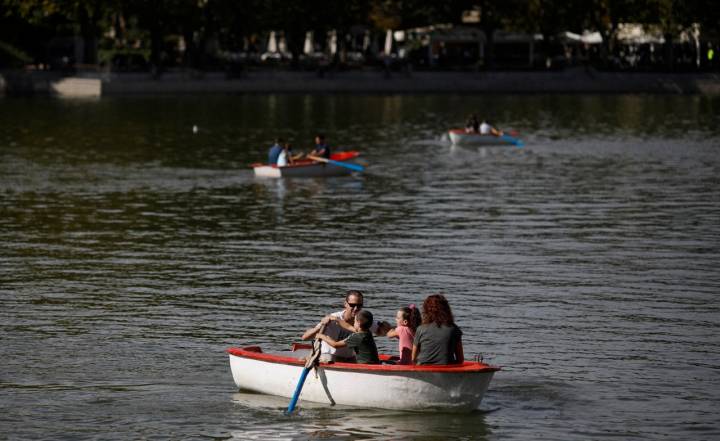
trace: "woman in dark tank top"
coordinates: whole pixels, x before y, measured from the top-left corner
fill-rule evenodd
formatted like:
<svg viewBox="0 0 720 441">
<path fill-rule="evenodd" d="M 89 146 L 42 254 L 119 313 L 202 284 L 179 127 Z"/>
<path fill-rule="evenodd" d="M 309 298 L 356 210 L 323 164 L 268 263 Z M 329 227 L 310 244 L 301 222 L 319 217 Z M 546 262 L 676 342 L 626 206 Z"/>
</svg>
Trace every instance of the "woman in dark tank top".
<svg viewBox="0 0 720 441">
<path fill-rule="evenodd" d="M 438 365 L 462 363 L 464 359 L 462 343 L 462 331 L 454 322 L 453 316 L 448 302 L 443 294 L 435 294 L 427 297 L 423 304 L 422 324 L 417 328 L 412 351 L 412 361 L 416 364 L 433 364 Z"/>
</svg>

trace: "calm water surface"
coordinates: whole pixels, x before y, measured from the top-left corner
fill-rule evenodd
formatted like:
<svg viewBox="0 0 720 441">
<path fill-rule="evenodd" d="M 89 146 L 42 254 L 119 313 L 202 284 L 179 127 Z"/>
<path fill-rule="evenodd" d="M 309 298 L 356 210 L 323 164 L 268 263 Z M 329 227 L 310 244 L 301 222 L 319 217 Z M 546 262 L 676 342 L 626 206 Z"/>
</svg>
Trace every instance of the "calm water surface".
<svg viewBox="0 0 720 441">
<path fill-rule="evenodd" d="M 720 389 L 720 100 L 696 97 L 604 96 L 492 96 L 249 95 L 225 97 L 136 98 L 89 101 L 0 99 L 0 439 L 290 439 L 507 440 L 548 439 L 719 439 L 718 408 Z M 224 350 L 230 346 L 259 344 L 269 349 L 282 349 L 325 313 L 340 308 L 344 291 L 353 288 L 366 292 L 366 307 L 380 318 L 391 319 L 397 308 L 439 291 L 446 293 L 463 330 L 466 353 L 501 366 L 479 411 L 467 415 L 424 414 L 318 406 L 302 402 L 298 415 L 284 417 L 285 399 L 236 392 Z M 289 137 L 297 150 L 306 150 L 316 129 L 326 132 L 333 145 L 362 150 L 367 175 L 321 180 L 258 180 L 246 165 L 262 159 L 273 136 Z M 526 148 L 452 148 L 441 135 L 474 111 L 521 132 Z M 381 350 L 396 351 L 395 343 L 379 338 Z"/>
</svg>

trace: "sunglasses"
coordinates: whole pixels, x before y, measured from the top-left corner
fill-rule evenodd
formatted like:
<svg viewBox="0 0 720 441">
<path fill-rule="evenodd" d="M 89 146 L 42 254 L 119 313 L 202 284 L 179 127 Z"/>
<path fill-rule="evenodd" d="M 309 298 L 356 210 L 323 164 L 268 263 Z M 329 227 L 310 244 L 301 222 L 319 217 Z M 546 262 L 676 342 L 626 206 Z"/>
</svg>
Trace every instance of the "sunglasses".
<svg viewBox="0 0 720 441">
<path fill-rule="evenodd" d="M 363 305 L 362 303 L 352 303 L 346 302 L 349 308 L 351 309 L 356 308 L 356 309 L 360 309 L 364 306 Z"/>
</svg>

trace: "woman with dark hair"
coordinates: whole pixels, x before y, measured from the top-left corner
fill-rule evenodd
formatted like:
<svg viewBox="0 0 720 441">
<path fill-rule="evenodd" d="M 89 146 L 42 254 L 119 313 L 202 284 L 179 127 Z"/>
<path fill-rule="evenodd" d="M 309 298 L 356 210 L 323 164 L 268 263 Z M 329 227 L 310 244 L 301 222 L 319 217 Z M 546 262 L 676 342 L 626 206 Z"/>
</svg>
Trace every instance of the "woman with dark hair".
<svg viewBox="0 0 720 441">
<path fill-rule="evenodd" d="M 443 294 L 435 294 L 427 297 L 423 303 L 422 324 L 416 329 L 412 352 L 412 361 L 416 364 L 433 364 L 440 365 L 462 363 L 464 359 L 462 343 L 462 331 L 454 322 L 453 316 L 448 302 Z"/>
</svg>

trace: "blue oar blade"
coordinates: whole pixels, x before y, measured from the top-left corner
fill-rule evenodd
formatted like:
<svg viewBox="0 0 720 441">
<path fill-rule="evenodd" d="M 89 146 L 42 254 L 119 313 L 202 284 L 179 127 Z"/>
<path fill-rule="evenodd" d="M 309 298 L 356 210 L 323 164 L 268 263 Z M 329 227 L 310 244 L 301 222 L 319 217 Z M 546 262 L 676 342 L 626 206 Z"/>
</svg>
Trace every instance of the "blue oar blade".
<svg viewBox="0 0 720 441">
<path fill-rule="evenodd" d="M 357 164 L 341 162 L 342 161 L 328 160 L 329 163 L 339 166 L 343 167 L 348 168 L 355 171 L 361 172 L 365 170 L 365 167 L 362 166 Z"/>
<path fill-rule="evenodd" d="M 521 140 L 508 135 L 501 135 L 501 139 L 505 141 L 518 147 L 522 147 L 525 145 L 524 144 Z"/>
<path fill-rule="evenodd" d="M 313 367 L 305 367 L 297 384 L 296 389 L 293 395 L 286 411 L 286 414 L 290 414 L 294 411 L 305 381 L 309 372 Z"/>
</svg>

